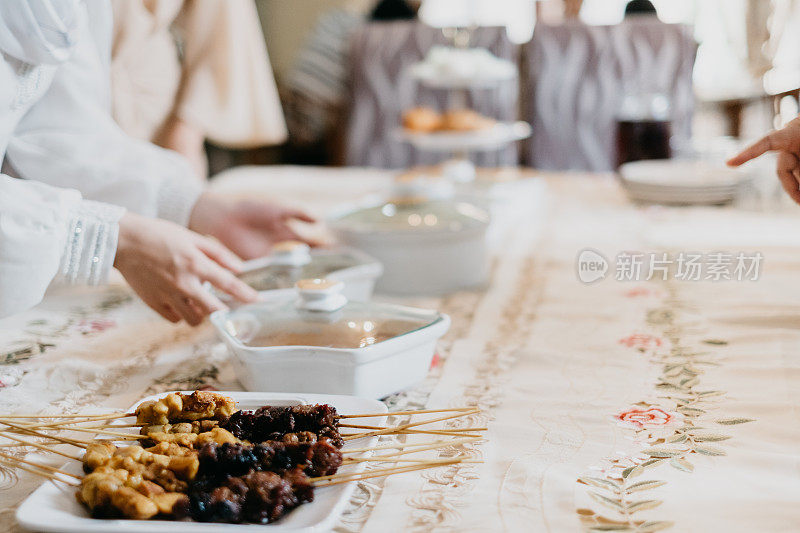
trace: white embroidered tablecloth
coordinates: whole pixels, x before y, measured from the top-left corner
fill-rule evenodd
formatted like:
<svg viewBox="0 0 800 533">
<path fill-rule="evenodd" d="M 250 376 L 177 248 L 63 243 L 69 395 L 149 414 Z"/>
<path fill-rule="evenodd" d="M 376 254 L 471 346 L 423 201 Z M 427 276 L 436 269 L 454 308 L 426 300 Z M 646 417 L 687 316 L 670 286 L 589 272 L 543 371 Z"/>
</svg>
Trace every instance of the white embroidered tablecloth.
<svg viewBox="0 0 800 533">
<path fill-rule="evenodd" d="M 682 208 L 636 207 L 628 203 L 614 180 L 606 176 L 550 175 L 522 186 L 500 203 L 491 242 L 496 254 L 490 287 L 486 291 L 406 301 L 441 309 L 453 317 L 453 327 L 440 346 L 438 362 L 421 386 L 386 400 L 391 408 L 477 404 L 485 410 L 466 422 L 488 428 L 486 442 L 461 451 L 484 461 L 360 483 L 337 531 L 677 531 L 800 531 L 800 252 L 800 217 L 794 214 L 768 214 L 731 208 Z M 117 410 L 154 391 L 205 387 L 239 389 L 224 351 L 207 325 L 196 330 L 164 323 L 119 284 L 101 289 L 71 289 L 54 292 L 37 308 L 0 322 L 0 404 L 3 412 Z M 291 198 L 320 213 L 387 185 L 387 174 L 369 169 L 243 168 L 230 172 L 214 185 L 227 193 Z M 615 258 L 636 253 L 731 253 L 762 254 L 758 281 L 680 281 L 671 270 L 666 280 L 616 281 Z M 13 509 L 40 481 L 0 468 L 0 530 L 14 529 Z M 589 247 L 611 263 L 605 279 L 592 284 L 581 283 L 575 270 L 578 252 Z"/>
</svg>

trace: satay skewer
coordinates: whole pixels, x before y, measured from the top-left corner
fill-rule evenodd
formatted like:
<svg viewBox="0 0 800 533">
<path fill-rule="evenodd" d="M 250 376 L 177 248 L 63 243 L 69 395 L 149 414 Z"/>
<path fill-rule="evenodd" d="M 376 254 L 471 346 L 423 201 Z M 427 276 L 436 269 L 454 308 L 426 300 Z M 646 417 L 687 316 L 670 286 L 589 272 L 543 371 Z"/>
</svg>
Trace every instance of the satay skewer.
<svg viewBox="0 0 800 533">
<path fill-rule="evenodd" d="M 400 430 L 441 421 L 460 417 L 480 412 L 479 408 L 471 411 L 458 412 L 458 414 L 439 417 L 433 419 L 409 423 L 400 425 L 393 428 L 380 430 L 371 431 L 361 434 L 352 435 L 344 438 L 345 441 L 355 439 L 387 434 L 399 431 Z"/>
<path fill-rule="evenodd" d="M 17 461 L 21 463 L 37 467 L 38 468 L 49 471 L 53 473 L 58 473 L 67 476 L 75 478 L 79 480 L 83 478 L 83 476 L 78 475 L 67 472 L 51 466 L 31 461 L 3 453 L 0 453 L 0 458 L 13 461 Z"/>
<path fill-rule="evenodd" d="M 458 408 L 426 409 L 422 410 L 410 410 L 380 413 L 365 414 L 339 415 L 338 419 L 360 418 L 375 417 L 381 417 L 401 415 L 409 415 L 424 414 L 448 412 L 457 412 L 472 411 L 478 409 L 477 407 L 460 407 Z"/>
<path fill-rule="evenodd" d="M 481 437 L 460 437 L 462 438 L 440 440 L 436 441 L 429 441 L 417 443 L 389 443 L 368 447 L 353 449 L 343 449 L 342 453 L 362 453 L 380 450 L 392 449 L 415 448 L 420 448 L 418 451 L 425 449 L 434 449 L 438 447 L 444 447 L 448 446 L 475 442 L 481 440 Z"/>
<path fill-rule="evenodd" d="M 26 446 L 29 446 L 62 456 L 74 460 L 81 461 L 81 458 L 55 449 L 48 446 L 24 439 L 6 434 L 2 434 L 2 437 L 19 442 Z"/>
<path fill-rule="evenodd" d="M 318 488 L 350 482 L 403 473 L 455 464 L 462 461 L 458 459 L 444 461 L 430 462 L 418 465 L 404 466 L 386 469 L 372 470 L 365 472 L 346 474 L 334 474 L 339 477 L 324 476 L 316 478 L 309 478 L 316 488 Z"/>
<path fill-rule="evenodd" d="M 71 419 L 54 422 L 30 423 L 18 423 L 21 427 L 38 429 L 47 428 L 52 428 L 80 424 L 84 423 L 105 421 L 112 420 L 107 417 L 96 417 L 88 416 L 81 420 Z M 16 420 L 16 419 L 0 416 L 0 421 L 5 419 Z M 126 427 L 124 426 L 114 426 L 117 427 Z"/>
<path fill-rule="evenodd" d="M 59 415 L 43 414 L 30 415 L 24 414 L 0 415 L 0 419 L 51 419 L 74 418 L 97 418 L 98 420 L 120 418 L 135 416 L 137 415 L 134 413 L 111 413 L 107 414 L 63 414 Z"/>
<path fill-rule="evenodd" d="M 4 465 L 11 468 L 15 468 L 47 478 L 53 481 L 56 481 L 75 487 L 81 486 L 77 483 L 75 483 L 63 479 L 57 474 L 38 469 L 31 468 L 20 464 L 15 464 L 9 461 L 0 459 L 0 464 Z"/>
<path fill-rule="evenodd" d="M 21 431 L 25 434 L 35 435 L 41 437 L 59 441 L 66 444 L 70 444 L 79 447 L 85 447 L 82 444 L 75 440 L 59 436 L 46 434 L 39 431 L 22 427 L 6 421 L 0 421 L 0 424 L 2 424 Z M 9 430 L 2 432 L 5 437 L 10 438 Z"/>
</svg>

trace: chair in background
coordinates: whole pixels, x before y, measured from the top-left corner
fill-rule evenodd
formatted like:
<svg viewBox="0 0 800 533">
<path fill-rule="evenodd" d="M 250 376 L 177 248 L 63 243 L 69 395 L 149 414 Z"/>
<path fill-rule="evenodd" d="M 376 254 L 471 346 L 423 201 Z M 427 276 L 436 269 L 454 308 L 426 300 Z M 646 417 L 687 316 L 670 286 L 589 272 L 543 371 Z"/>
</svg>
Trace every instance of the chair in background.
<svg viewBox="0 0 800 533">
<path fill-rule="evenodd" d="M 522 98 L 524 105 L 523 118 L 531 123 L 534 133 L 523 145 L 523 163 L 540 169 L 565 170 L 608 171 L 614 169 L 616 157 L 615 136 L 616 113 L 623 95 L 632 89 L 641 93 L 663 93 L 671 99 L 673 135 L 679 139 L 689 140 L 694 106 L 692 74 L 697 48 L 690 27 L 663 23 L 656 20 L 627 20 L 615 26 L 590 26 L 574 21 L 556 26 L 536 25 L 532 40 L 523 46 L 523 63 Z"/>
<path fill-rule="evenodd" d="M 400 127 L 402 111 L 420 105 L 426 105 L 442 109 L 446 106 L 447 91 L 424 87 L 408 75 L 406 69 L 423 58 L 432 45 L 448 43 L 441 31 L 417 22 L 369 23 L 354 35 L 352 42 L 351 64 L 352 74 L 352 105 L 347 126 L 345 156 L 347 165 L 401 168 L 417 165 L 428 165 L 440 162 L 446 155 L 419 151 L 393 137 L 393 131 Z M 469 91 L 467 106 L 481 113 L 502 120 L 515 120 L 518 116 L 518 86 L 516 82 L 507 82 L 494 89 Z M 475 30 L 469 46 L 485 47 L 497 56 L 514 62 L 518 62 L 518 47 L 510 42 L 503 27 L 482 27 Z M 519 159 L 518 146 L 513 145 L 505 149 L 475 154 L 471 157 L 478 166 L 516 165 Z"/>
</svg>

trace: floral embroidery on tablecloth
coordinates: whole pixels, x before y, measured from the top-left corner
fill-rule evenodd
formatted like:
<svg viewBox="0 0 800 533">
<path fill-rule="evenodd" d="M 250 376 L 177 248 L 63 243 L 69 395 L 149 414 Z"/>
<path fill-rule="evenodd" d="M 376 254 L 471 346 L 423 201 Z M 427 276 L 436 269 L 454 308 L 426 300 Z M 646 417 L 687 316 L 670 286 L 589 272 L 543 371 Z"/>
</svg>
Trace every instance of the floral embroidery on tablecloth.
<svg viewBox="0 0 800 533">
<path fill-rule="evenodd" d="M 628 437 L 641 447 L 637 453 L 619 455 L 605 460 L 599 466 L 589 467 L 590 473 L 576 480 L 587 488 L 588 493 L 598 508 L 577 508 L 576 514 L 587 531 L 620 531 L 649 533 L 674 527 L 674 521 L 645 519 L 638 513 L 659 507 L 663 502 L 648 493 L 667 482 L 644 475 L 664 465 L 689 474 L 694 470 L 694 463 L 700 456 L 726 456 L 726 450 L 719 444 L 733 437 L 724 428 L 753 421 L 743 417 L 720 416 L 717 411 L 727 392 L 703 386 L 702 378 L 707 369 L 720 364 L 714 353 L 707 350 L 707 346 L 725 346 L 727 341 L 710 338 L 702 341 L 704 349 L 694 349 L 684 339 L 690 328 L 681 323 L 675 291 L 668 286 L 668 296 L 664 306 L 646 311 L 646 322 L 658 335 L 637 333 L 619 340 L 619 344 L 652 354 L 652 363 L 661 369 L 654 386 L 658 400 L 644 400 L 613 415 L 613 419 L 630 433 Z"/>
<path fill-rule="evenodd" d="M 619 344 L 635 348 L 643 352 L 656 348 L 661 347 L 663 343 L 662 339 L 653 335 L 641 333 L 635 333 L 618 340 Z"/>
</svg>

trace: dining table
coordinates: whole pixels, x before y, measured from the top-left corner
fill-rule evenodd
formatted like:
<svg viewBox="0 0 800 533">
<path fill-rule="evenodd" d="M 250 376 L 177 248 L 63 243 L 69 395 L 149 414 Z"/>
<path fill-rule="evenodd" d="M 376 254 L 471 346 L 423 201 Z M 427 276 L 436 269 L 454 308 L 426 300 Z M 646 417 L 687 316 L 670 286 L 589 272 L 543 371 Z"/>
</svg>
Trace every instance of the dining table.
<svg viewBox="0 0 800 533">
<path fill-rule="evenodd" d="M 800 207 L 769 210 L 743 206 L 671 206 L 634 204 L 613 174 L 561 173 L 506 169 L 494 173 L 475 189 L 490 206 L 493 221 L 488 235 L 491 258 L 490 280 L 484 288 L 445 295 L 377 299 L 436 309 L 451 316 L 452 326 L 440 343 L 426 379 L 415 387 L 382 399 L 390 411 L 476 406 L 480 412 L 440 422 L 440 428 L 487 427 L 484 439 L 426 452 L 428 457 L 468 456 L 471 460 L 432 469 L 360 480 L 334 530 L 339 532 L 432 531 L 481 532 L 485 531 L 776 532 L 800 531 Z M 37 307 L 0 320 L 0 406 L 3 413 L 66 413 L 120 411 L 146 396 L 170 390 L 240 390 L 226 349 L 208 323 L 195 328 L 168 323 L 145 306 L 120 277 L 101 287 L 53 287 Z M 324 220 L 344 207 L 387 190 L 395 172 L 377 169 L 282 166 L 229 169 L 210 181 L 211 190 L 236 198 L 265 198 L 302 207 Z M 0 530 L 16 531 L 15 509 L 43 480 L 0 465 Z M 389 422 L 403 423 L 409 415 L 395 415 Z"/>
</svg>

